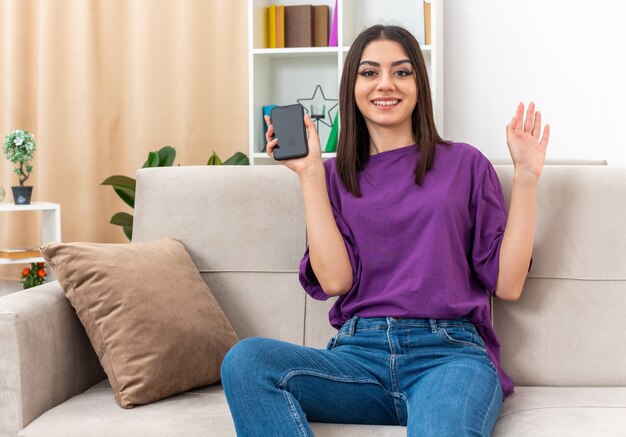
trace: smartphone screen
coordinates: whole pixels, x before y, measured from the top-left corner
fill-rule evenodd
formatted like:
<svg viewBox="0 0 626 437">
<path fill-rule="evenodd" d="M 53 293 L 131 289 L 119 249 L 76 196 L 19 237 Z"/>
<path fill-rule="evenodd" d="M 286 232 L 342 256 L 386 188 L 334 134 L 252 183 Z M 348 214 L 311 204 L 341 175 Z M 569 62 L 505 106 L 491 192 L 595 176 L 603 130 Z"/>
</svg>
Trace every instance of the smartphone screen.
<svg viewBox="0 0 626 437">
<path fill-rule="evenodd" d="M 294 105 L 280 106 L 273 108 L 270 116 L 274 131 L 274 135 L 278 139 L 277 145 L 273 150 L 273 155 L 276 160 L 282 160 L 307 156 L 308 154 L 308 147 L 306 129 L 304 122 L 304 113 L 303 108 L 299 103 Z"/>
</svg>

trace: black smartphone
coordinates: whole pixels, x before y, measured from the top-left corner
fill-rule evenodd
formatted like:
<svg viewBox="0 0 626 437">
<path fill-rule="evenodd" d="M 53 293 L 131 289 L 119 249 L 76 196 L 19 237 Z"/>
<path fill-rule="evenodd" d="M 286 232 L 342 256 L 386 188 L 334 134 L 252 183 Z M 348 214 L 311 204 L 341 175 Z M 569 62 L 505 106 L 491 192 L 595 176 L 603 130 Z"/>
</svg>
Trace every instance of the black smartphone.
<svg viewBox="0 0 626 437">
<path fill-rule="evenodd" d="M 308 156 L 308 146 L 306 130 L 304 122 L 304 111 L 302 105 L 298 104 L 293 105 L 279 106 L 272 109 L 270 113 L 271 123 L 274 129 L 274 135 L 278 140 L 277 145 L 273 150 L 273 155 L 276 160 L 283 160 Z"/>
</svg>

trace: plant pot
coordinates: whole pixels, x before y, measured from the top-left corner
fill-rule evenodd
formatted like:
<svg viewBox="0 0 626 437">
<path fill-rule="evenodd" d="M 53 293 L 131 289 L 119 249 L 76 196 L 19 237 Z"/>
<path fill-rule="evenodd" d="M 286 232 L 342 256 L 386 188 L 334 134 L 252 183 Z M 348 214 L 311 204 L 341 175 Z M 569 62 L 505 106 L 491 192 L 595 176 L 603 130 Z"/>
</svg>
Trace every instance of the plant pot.
<svg viewBox="0 0 626 437">
<path fill-rule="evenodd" d="M 33 187 L 31 186 L 13 186 L 12 188 L 14 201 L 16 205 L 28 205 L 30 204 Z"/>
</svg>

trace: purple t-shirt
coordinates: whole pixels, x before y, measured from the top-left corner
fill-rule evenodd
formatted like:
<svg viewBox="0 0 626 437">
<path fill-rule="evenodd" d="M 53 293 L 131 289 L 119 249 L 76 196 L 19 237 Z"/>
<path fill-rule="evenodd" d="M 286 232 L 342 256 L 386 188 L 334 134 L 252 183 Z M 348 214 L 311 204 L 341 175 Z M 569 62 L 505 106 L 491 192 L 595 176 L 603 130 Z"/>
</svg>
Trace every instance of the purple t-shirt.
<svg viewBox="0 0 626 437">
<path fill-rule="evenodd" d="M 499 270 L 499 254 L 507 217 L 506 207 L 500 181 L 491 163 L 477 148 L 463 142 L 450 145 L 437 144 L 434 166 L 426 173 L 422 186 L 416 185 L 414 171 L 420 152 L 412 145 L 371 155 L 364 169 L 357 174 L 362 197 L 358 198 L 345 189 L 337 171 L 334 157 L 324 161 L 327 187 L 333 214 L 346 245 L 354 274 L 354 281 L 348 293 L 339 296 L 329 312 L 330 325 L 338 329 L 351 317 L 380 317 L 456 319 L 466 316 L 471 319 L 486 345 L 489 356 L 499 375 L 504 397 L 513 393 L 514 383 L 500 366 L 500 345 L 490 319 L 489 295 L 494 296 Z M 299 279 L 305 291 L 317 300 L 327 300 L 330 296 L 324 293 L 311 268 L 308 245 L 300 264 Z"/>
</svg>

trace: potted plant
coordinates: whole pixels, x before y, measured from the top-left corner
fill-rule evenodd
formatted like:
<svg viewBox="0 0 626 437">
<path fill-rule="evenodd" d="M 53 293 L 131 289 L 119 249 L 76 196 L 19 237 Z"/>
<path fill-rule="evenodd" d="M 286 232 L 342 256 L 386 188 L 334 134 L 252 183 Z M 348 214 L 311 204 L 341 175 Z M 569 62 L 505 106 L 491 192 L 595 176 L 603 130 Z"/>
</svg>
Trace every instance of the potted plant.
<svg viewBox="0 0 626 437">
<path fill-rule="evenodd" d="M 23 269 L 21 276 L 22 280 L 21 281 L 24 289 L 31 288 L 42 284 L 47 281 L 47 274 L 44 262 L 38 262 L 36 263 L 30 263 L 31 267 Z"/>
<path fill-rule="evenodd" d="M 3 145 L 3 152 L 6 158 L 18 166 L 13 170 L 19 178 L 20 185 L 12 187 L 14 199 L 16 205 L 26 205 L 30 204 L 33 186 L 24 186 L 24 183 L 29 177 L 33 167 L 28 164 L 33 158 L 36 149 L 34 136 L 27 131 L 23 130 L 15 130 L 5 137 Z"/>
</svg>

